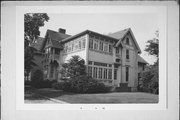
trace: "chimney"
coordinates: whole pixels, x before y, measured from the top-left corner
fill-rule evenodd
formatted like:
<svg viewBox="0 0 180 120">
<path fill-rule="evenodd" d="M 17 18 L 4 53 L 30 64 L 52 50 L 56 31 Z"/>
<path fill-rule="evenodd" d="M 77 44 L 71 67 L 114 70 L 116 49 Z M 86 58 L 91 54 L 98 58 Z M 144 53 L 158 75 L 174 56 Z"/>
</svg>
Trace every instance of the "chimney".
<svg viewBox="0 0 180 120">
<path fill-rule="evenodd" d="M 61 33 L 65 34 L 66 32 L 66 30 L 61 28 L 60 29 L 59 27 L 58 32 Z"/>
</svg>

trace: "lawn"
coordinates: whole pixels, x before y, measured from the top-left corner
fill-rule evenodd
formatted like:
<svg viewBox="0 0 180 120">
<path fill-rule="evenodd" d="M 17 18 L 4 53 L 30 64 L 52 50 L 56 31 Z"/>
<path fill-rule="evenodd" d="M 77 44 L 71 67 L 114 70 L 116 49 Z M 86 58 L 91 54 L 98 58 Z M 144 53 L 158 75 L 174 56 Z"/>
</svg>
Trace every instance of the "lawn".
<svg viewBox="0 0 180 120">
<path fill-rule="evenodd" d="M 108 103 L 158 103 L 158 95 L 151 94 L 147 93 L 137 92 L 113 92 L 109 93 L 93 94 L 77 94 L 64 92 L 59 90 L 47 89 L 38 89 L 40 90 L 35 89 L 33 90 L 31 90 L 31 92 L 55 99 L 63 101 L 69 103 L 101 103 L 99 104 Z M 24 99 L 28 100 L 27 98 Z"/>
</svg>

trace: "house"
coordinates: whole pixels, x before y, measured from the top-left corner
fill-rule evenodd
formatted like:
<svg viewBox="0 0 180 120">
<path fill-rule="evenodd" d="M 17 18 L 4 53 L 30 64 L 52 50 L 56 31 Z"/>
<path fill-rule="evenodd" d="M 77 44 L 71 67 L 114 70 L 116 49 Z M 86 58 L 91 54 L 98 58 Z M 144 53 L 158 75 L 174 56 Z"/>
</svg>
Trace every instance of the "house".
<svg viewBox="0 0 180 120">
<path fill-rule="evenodd" d="M 123 89 L 120 91 L 137 91 L 138 81 L 138 76 L 140 72 L 144 70 L 143 68 L 147 63 L 144 59 L 139 56 L 141 52 L 140 48 L 137 42 L 131 29 L 130 28 L 107 35 L 101 34 L 93 31 L 87 30 L 72 36 L 67 34 L 65 29 L 59 28 L 58 32 L 50 30 L 47 30 L 45 37 L 42 42 L 40 50 L 42 52 L 43 60 L 40 62 L 43 64 L 44 78 L 50 80 L 57 80 L 62 77 L 59 71 L 63 63 L 67 62 L 71 57 L 78 54 L 81 58 L 85 60 L 85 64 L 87 67 L 87 71 L 88 75 L 99 80 L 107 85 L 114 86 Z"/>
</svg>

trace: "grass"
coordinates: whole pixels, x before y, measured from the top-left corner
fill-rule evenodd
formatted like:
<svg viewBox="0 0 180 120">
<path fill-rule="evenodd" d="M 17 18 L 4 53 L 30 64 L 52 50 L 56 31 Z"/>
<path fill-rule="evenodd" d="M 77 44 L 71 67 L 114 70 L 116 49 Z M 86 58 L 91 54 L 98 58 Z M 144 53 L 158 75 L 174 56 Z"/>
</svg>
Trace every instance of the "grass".
<svg viewBox="0 0 180 120">
<path fill-rule="evenodd" d="M 114 92 L 110 93 L 94 94 L 77 94 L 65 92 L 59 90 L 47 89 L 41 89 L 37 90 L 33 89 L 35 90 L 31 90 L 31 92 L 45 96 L 55 99 L 70 103 L 93 103 L 93 104 L 97 103 L 101 104 L 110 103 L 158 103 L 158 95 L 150 94 L 151 93 L 133 92 Z"/>
</svg>

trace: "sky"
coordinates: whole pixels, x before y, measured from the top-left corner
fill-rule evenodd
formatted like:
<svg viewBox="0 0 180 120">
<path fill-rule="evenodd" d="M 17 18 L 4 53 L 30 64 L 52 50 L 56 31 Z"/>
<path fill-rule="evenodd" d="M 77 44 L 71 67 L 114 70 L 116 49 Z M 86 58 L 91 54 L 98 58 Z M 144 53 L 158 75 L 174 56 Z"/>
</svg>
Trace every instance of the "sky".
<svg viewBox="0 0 180 120">
<path fill-rule="evenodd" d="M 150 13 L 85 13 L 87 14 L 81 13 L 59 13 L 57 14 L 48 14 L 49 18 L 50 18 L 48 22 L 47 23 L 46 21 L 44 26 L 40 28 L 40 37 L 44 37 L 47 30 L 48 29 L 50 29 L 56 31 L 60 28 L 66 29 L 66 33 L 70 35 L 74 35 L 88 29 L 102 34 L 107 34 L 119 31 L 130 27 L 135 37 L 137 42 L 139 45 L 142 52 L 141 55 L 149 64 L 153 64 L 156 60 L 154 56 L 148 55 L 148 53 L 144 51 L 145 47 L 147 44 L 146 42 L 151 39 L 155 37 L 155 31 L 159 29 L 158 26 L 158 17 L 156 14 Z"/>
</svg>

